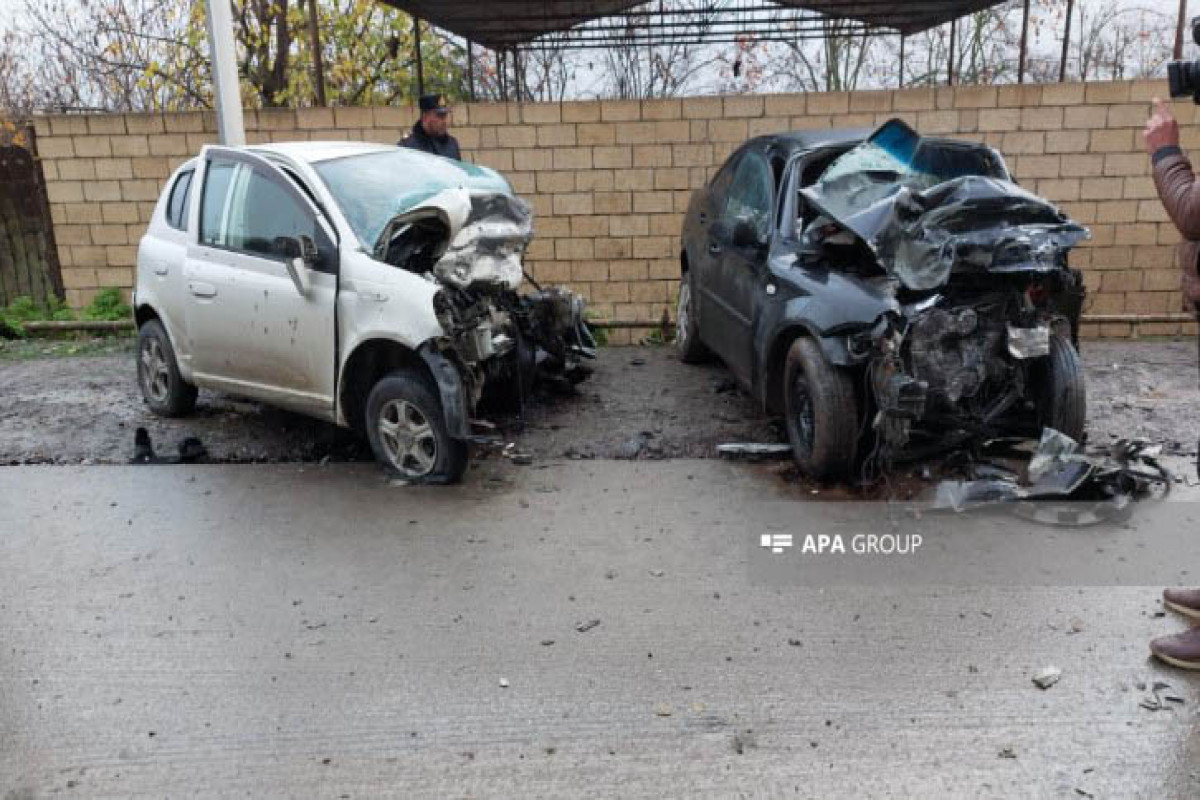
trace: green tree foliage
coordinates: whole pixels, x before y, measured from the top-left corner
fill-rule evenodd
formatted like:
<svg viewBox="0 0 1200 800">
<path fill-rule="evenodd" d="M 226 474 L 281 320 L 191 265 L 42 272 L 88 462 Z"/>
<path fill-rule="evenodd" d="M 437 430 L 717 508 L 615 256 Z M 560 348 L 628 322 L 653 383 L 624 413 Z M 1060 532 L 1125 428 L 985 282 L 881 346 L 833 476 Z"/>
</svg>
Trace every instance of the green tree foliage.
<svg viewBox="0 0 1200 800">
<path fill-rule="evenodd" d="M 0 65 L 13 63 L 13 77 L 3 83 L 21 84 L 38 108 L 125 111 L 170 111 L 213 107 L 205 0 L 26 0 L 25 26 L 0 47 Z M 328 105 L 378 105 L 414 99 L 416 88 L 412 17 L 373 0 L 231 0 L 242 101 L 247 108 L 314 105 L 316 97 L 309 3 L 316 2 L 327 101 Z M 422 48 L 426 88 L 465 97 L 465 56 L 460 45 L 422 25 Z"/>
</svg>

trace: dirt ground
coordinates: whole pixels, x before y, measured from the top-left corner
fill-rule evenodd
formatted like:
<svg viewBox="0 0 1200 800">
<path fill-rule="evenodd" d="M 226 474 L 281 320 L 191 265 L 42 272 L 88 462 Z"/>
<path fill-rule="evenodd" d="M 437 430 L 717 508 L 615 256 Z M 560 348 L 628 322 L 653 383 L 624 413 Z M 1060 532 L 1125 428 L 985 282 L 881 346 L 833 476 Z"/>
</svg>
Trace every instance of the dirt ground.
<svg viewBox="0 0 1200 800">
<path fill-rule="evenodd" d="M 195 415 L 179 420 L 158 419 L 146 410 L 136 387 L 132 340 L 73 343 L 0 343 L 0 464 L 125 464 L 132 455 L 135 428 L 147 428 L 160 455 L 172 453 L 180 439 L 193 435 L 203 442 L 214 462 L 275 462 L 370 459 L 369 447 L 353 435 L 329 425 L 251 402 L 202 391 Z M 728 372 L 719 365 L 691 366 L 680 363 L 670 347 L 603 348 L 593 376 L 572 396 L 539 395 L 527 408 L 525 418 L 494 417 L 500 437 L 539 459 L 648 459 L 715 456 L 716 444 L 735 441 L 776 442 L 784 438 L 781 424 L 764 416 L 753 401 L 734 386 Z M 1196 341 L 1094 341 L 1082 343 L 1088 381 L 1090 440 L 1099 444 L 1114 438 L 1136 436 L 1163 443 L 1169 455 L 1195 457 L 1200 396 Z"/>
</svg>

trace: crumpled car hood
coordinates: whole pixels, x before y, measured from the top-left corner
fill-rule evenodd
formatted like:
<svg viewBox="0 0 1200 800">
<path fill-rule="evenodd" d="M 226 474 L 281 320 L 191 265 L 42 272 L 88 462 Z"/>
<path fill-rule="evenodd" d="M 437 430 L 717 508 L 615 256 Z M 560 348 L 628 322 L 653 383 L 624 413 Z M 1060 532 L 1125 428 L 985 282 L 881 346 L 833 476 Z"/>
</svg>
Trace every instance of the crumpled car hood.
<svg viewBox="0 0 1200 800">
<path fill-rule="evenodd" d="M 944 285 L 954 271 L 974 269 L 995 272 L 1050 271 L 1063 267 L 1062 254 L 1090 235 L 1087 229 L 1075 223 L 1052 204 L 1006 180 L 971 175 L 946 181 L 919 192 L 899 181 L 876 200 L 858 209 L 814 185 L 801 193 L 820 212 L 861 239 L 885 271 L 911 290 L 928 290 Z"/>
<path fill-rule="evenodd" d="M 445 253 L 434 266 L 434 274 L 441 280 L 459 288 L 477 284 L 501 286 L 515 291 L 523 280 L 522 260 L 527 246 L 533 235 L 532 210 L 528 203 L 517 197 L 506 194 L 472 195 L 466 222 L 451 240 Z"/>
</svg>

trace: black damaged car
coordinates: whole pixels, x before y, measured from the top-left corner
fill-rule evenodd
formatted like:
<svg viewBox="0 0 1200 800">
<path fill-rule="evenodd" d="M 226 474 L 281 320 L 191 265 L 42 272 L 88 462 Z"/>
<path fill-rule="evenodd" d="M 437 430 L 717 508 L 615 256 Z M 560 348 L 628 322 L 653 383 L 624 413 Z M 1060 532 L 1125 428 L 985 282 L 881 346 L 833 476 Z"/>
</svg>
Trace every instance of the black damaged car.
<svg viewBox="0 0 1200 800">
<path fill-rule="evenodd" d="M 998 151 L 980 144 L 922 137 L 898 119 L 873 130 L 829 130 L 756 137 L 739 148 L 692 199 L 683 227 L 676 344 L 682 360 L 695 363 L 715 353 L 768 412 L 783 414 L 797 466 L 813 478 L 830 481 L 885 468 L 895 460 L 924 456 L 992 437 L 1035 437 L 1047 426 L 1082 441 L 1085 424 L 1085 383 L 1076 344 L 1084 292 L 1080 274 L 1068 266 L 1068 251 L 1090 234 L 1051 204 L 1016 185 Z"/>
</svg>

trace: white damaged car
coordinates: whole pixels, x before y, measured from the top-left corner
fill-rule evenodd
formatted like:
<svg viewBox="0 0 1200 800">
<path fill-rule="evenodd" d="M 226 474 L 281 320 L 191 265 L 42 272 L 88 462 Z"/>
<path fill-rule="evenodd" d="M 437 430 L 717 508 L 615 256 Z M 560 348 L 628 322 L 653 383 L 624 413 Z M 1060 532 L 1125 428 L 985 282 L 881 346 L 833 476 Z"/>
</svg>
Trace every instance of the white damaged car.
<svg viewBox="0 0 1200 800">
<path fill-rule="evenodd" d="M 207 147 L 170 176 L 139 249 L 134 306 L 139 331 L 138 378 L 144 398 L 154 413 L 175 417 L 192 411 L 200 387 L 258 400 L 364 432 L 380 462 L 408 480 L 457 482 L 466 467 L 476 408 L 486 394 L 520 403 L 539 377 L 573 384 L 587 376 L 595 345 L 584 322 L 582 299 L 557 287 L 521 294 L 524 251 L 533 233 L 530 209 L 493 170 L 392 146 L 345 142 L 303 142 L 244 147 Z"/>
</svg>

